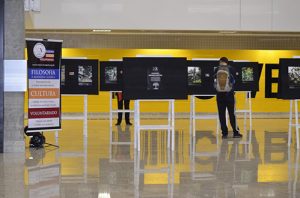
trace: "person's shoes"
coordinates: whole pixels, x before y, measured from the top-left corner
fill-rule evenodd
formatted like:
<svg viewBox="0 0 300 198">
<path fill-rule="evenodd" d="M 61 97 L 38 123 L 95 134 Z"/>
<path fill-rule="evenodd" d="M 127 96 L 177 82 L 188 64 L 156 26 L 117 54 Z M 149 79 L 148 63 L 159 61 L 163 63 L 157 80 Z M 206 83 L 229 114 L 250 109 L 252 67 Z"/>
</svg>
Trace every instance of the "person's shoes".
<svg viewBox="0 0 300 198">
<path fill-rule="evenodd" d="M 121 124 L 121 122 L 118 122 L 114 125 L 116 126 L 120 126 Z"/>
<path fill-rule="evenodd" d="M 127 122 L 126 121 L 126 125 L 131 126 L 132 124 L 133 123 Z"/>
<path fill-rule="evenodd" d="M 242 138 L 244 136 L 238 132 L 236 133 L 234 133 L 233 138 Z"/>
<path fill-rule="evenodd" d="M 227 139 L 228 137 L 228 135 L 222 135 L 222 139 Z"/>
</svg>

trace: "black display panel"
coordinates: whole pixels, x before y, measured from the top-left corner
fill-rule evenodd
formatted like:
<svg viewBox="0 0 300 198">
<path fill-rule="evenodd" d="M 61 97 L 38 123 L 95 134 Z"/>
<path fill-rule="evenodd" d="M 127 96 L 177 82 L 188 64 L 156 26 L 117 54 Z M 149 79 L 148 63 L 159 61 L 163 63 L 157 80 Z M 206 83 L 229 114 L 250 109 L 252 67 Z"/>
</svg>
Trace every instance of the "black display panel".
<svg viewBox="0 0 300 198">
<path fill-rule="evenodd" d="M 259 91 L 259 66 L 257 62 L 233 62 L 232 65 L 235 71 L 235 73 L 234 75 L 236 80 L 235 87 L 235 91 Z"/>
<path fill-rule="evenodd" d="M 279 75 L 278 94 L 278 98 L 283 99 L 300 99 L 300 59 L 280 59 Z"/>
<path fill-rule="evenodd" d="M 263 64 L 259 63 L 258 64 L 258 72 L 259 76 L 258 83 L 260 82 L 261 75 L 263 67 Z M 255 98 L 258 91 L 252 91 L 251 94 L 251 98 Z"/>
<path fill-rule="evenodd" d="M 121 61 L 100 61 L 100 91 L 122 91 L 123 86 L 122 83 L 122 72 L 123 62 Z"/>
<path fill-rule="evenodd" d="M 265 98 L 277 98 L 278 93 L 277 93 L 278 90 L 275 92 L 272 92 L 272 84 L 277 84 L 278 86 L 278 77 L 276 77 L 272 76 L 272 71 L 277 70 L 279 74 L 279 64 L 266 64 L 265 71 Z"/>
<path fill-rule="evenodd" d="M 123 78 L 123 94 L 125 99 L 187 99 L 187 69 L 186 65 L 187 63 L 186 58 L 141 58 L 123 58 L 123 71 L 124 69 Z"/>
<path fill-rule="evenodd" d="M 61 93 L 64 94 L 81 94 L 98 95 L 99 93 L 99 89 L 98 87 L 99 83 L 98 79 L 99 73 L 98 64 L 98 60 L 80 59 L 62 59 L 61 62 Z"/>
<path fill-rule="evenodd" d="M 219 65 L 219 61 L 218 61 L 197 60 L 193 61 L 187 61 L 188 82 L 188 94 L 191 95 L 212 95 L 216 94 L 216 90 L 214 87 L 214 74 L 215 68 Z"/>
</svg>

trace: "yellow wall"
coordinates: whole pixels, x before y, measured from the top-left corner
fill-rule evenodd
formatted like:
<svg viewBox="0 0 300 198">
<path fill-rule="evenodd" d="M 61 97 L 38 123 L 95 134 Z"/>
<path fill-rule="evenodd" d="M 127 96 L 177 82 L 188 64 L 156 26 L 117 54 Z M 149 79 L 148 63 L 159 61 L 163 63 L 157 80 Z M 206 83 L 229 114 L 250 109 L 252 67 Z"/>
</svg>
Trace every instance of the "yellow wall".
<svg viewBox="0 0 300 198">
<path fill-rule="evenodd" d="M 294 56 L 300 55 L 300 50 L 178 50 L 170 49 L 172 50 L 165 49 L 161 50 L 151 49 L 63 49 L 63 57 L 86 57 L 90 59 L 98 59 L 101 61 L 106 61 L 110 59 L 122 59 L 122 57 L 134 57 L 139 54 L 148 55 L 170 55 L 176 57 L 187 57 L 188 59 L 197 58 L 218 58 L 222 56 L 226 56 L 230 59 L 235 60 L 242 60 L 257 61 L 261 63 L 278 63 L 279 58 L 290 58 Z M 288 101 L 272 99 L 265 99 L 264 96 L 265 85 L 264 80 L 264 68 L 263 70 L 260 82 L 260 90 L 253 102 L 253 112 L 288 112 Z M 88 96 L 88 112 L 108 112 L 109 108 L 109 96 L 108 92 L 102 92 L 97 96 Z M 79 97 L 63 97 L 62 102 L 62 108 L 63 112 L 82 112 L 83 99 Z M 215 99 L 204 101 L 198 101 L 196 109 L 197 111 L 214 112 L 216 111 Z M 153 112 L 160 112 L 168 110 L 164 105 L 158 105 L 155 102 L 155 105 L 142 105 L 142 111 Z M 175 108 L 176 112 L 189 112 L 189 100 L 177 100 Z M 237 94 L 238 108 L 244 104 L 243 95 Z M 25 104 L 25 110 L 27 113 L 27 95 L 26 93 Z"/>
</svg>

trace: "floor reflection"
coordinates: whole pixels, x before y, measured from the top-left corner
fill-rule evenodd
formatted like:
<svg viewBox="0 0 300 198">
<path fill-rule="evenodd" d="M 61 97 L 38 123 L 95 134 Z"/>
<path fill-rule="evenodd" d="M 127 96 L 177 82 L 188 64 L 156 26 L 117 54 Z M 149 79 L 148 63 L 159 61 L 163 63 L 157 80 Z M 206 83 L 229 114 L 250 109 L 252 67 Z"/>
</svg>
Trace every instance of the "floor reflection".
<svg viewBox="0 0 300 198">
<path fill-rule="evenodd" d="M 25 162 L 25 183 L 28 187 L 28 198 L 41 198 L 39 197 L 47 198 L 56 198 L 60 197 L 60 192 L 61 164 L 56 162 L 50 163 L 44 163 L 44 159 L 46 156 L 47 152 L 51 152 L 54 150 L 44 149 L 37 149 L 29 148 L 29 156 Z"/>
<path fill-rule="evenodd" d="M 122 198 L 133 197 L 137 198 L 148 197 L 214 197 L 218 198 L 245 197 L 287 197 L 292 198 L 299 197 L 300 190 L 298 186 L 299 158 L 299 153 L 295 146 L 288 148 L 288 120 L 267 120 L 263 119 L 253 120 L 253 131 L 244 132 L 245 136 L 242 140 L 229 139 L 223 140 L 216 134 L 214 121 L 207 121 L 203 124 L 197 121 L 196 126 L 195 137 L 190 135 L 189 120 L 176 120 L 175 145 L 175 153 L 167 148 L 167 132 L 162 130 L 146 131 L 141 132 L 141 148 L 140 152 L 135 151 L 133 143 L 134 127 L 119 126 L 109 127 L 109 121 L 100 121 L 94 120 L 88 122 L 89 136 L 84 139 L 82 121 L 63 121 L 63 130 L 59 134 L 59 140 L 60 148 L 26 149 L 26 161 L 24 165 L 24 188 L 26 192 L 23 197 L 65 197 L 106 198 L 111 197 Z M 4 173 L 9 164 L 14 162 L 12 158 L 1 157 L 0 163 Z M 9 189 L 13 190 L 12 182 L 7 181 L 0 189 Z M 48 133 L 46 137 L 48 142 L 56 142 L 54 134 Z M 251 141 L 246 137 L 252 136 Z"/>
</svg>

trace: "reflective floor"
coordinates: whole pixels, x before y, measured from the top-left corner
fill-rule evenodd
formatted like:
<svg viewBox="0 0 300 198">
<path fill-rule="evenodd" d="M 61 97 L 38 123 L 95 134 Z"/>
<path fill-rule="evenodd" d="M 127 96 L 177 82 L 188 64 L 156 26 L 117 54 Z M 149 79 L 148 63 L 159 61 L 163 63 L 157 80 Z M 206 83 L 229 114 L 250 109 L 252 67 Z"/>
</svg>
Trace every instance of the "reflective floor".
<svg viewBox="0 0 300 198">
<path fill-rule="evenodd" d="M 135 151 L 133 143 L 134 127 L 113 127 L 110 131 L 109 120 L 88 120 L 88 138 L 83 138 L 83 121 L 63 121 L 63 128 L 57 140 L 52 132 L 48 132 L 46 136 L 48 143 L 59 144 L 59 149 L 49 146 L 44 149 L 26 149 L 25 160 L 24 155 L 16 154 L 0 154 L 0 198 L 16 197 L 45 198 L 95 198 L 160 197 L 176 197 L 180 198 L 205 197 L 227 198 L 242 197 L 300 197 L 300 186 L 298 177 L 299 169 L 299 152 L 295 149 L 294 138 L 292 147 L 288 148 L 288 119 L 254 119 L 251 142 L 249 139 L 250 133 L 247 129 L 240 128 L 245 137 L 241 140 L 228 139 L 223 141 L 216 133 L 216 121 L 197 121 L 196 125 L 195 138 L 190 137 L 190 121 L 185 119 L 176 120 L 175 143 L 175 152 L 170 151 L 167 147 L 167 133 L 163 131 L 142 131 L 141 136 L 141 152 Z M 161 123 L 157 120 L 146 120 L 142 123 Z M 239 125 L 243 126 L 243 120 L 239 120 Z M 26 138 L 27 146 L 29 140 Z"/>
</svg>

